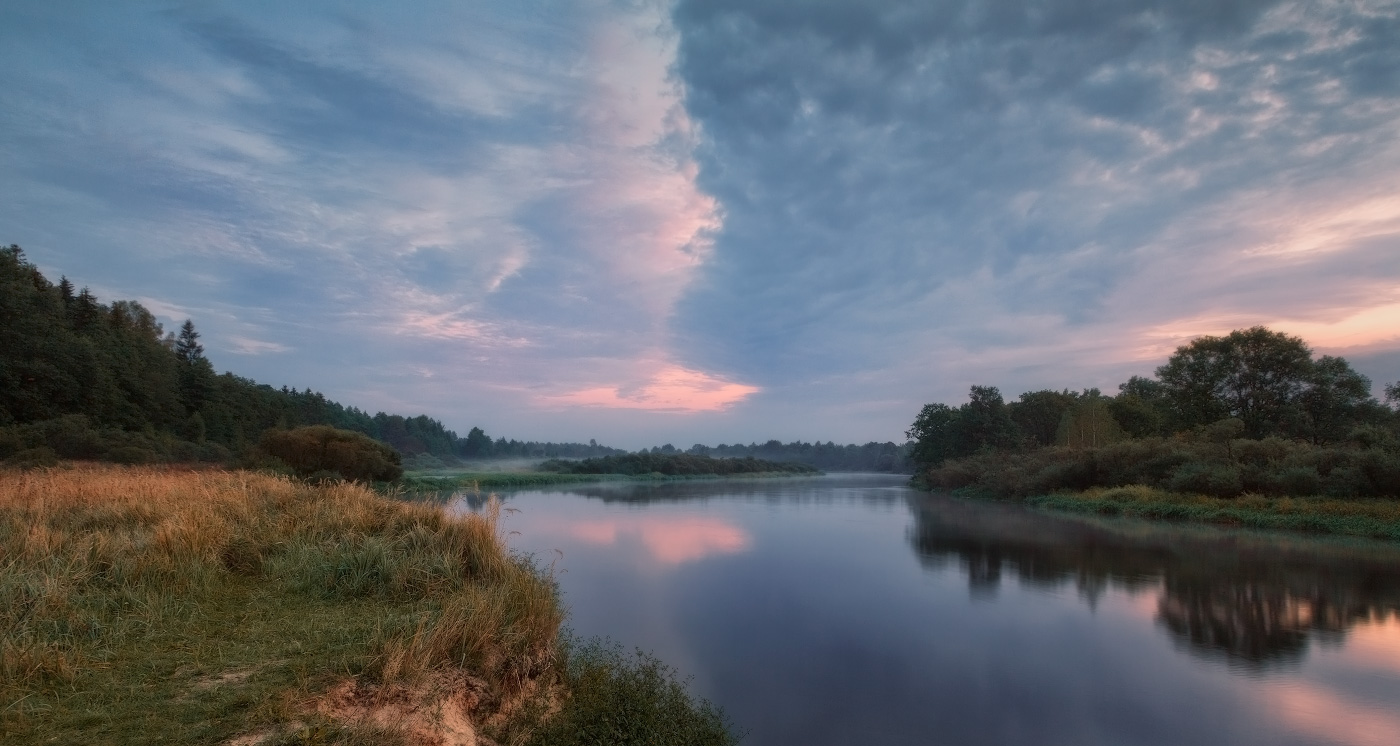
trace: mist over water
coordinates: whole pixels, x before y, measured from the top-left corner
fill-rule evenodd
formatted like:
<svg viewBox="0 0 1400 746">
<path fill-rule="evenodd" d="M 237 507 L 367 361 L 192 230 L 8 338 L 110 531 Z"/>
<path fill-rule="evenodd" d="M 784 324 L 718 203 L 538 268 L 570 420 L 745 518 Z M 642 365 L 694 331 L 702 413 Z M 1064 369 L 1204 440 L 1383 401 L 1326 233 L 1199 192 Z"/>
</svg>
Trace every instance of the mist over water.
<svg viewBox="0 0 1400 746">
<path fill-rule="evenodd" d="M 502 493 L 511 546 L 554 568 L 576 632 L 650 650 L 690 676 L 694 691 L 717 702 L 748 735 L 746 745 L 817 744 L 1393 744 L 1400 724 L 1400 546 L 1197 527 L 1061 517 L 1010 506 L 911 491 L 900 476 L 836 475 L 812 479 L 596 484 Z M 480 495 L 460 495 L 460 510 L 483 504 Z"/>
</svg>

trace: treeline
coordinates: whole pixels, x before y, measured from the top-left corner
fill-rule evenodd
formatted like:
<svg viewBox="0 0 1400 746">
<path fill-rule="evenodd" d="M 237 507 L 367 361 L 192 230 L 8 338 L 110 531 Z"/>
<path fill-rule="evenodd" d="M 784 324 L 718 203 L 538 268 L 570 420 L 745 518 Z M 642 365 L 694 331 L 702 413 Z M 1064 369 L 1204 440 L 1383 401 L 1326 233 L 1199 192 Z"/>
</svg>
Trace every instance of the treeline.
<svg viewBox="0 0 1400 746">
<path fill-rule="evenodd" d="M 409 458 L 441 463 L 474 458 L 529 457 L 585 457 L 620 452 L 594 444 L 540 443 L 491 438 L 476 427 L 463 439 L 436 419 L 367 412 L 332 401 L 316 391 L 273 387 L 229 373 L 215 374 L 193 323 L 187 320 L 178 333 L 167 333 L 148 310 L 133 300 L 103 303 L 86 288 L 78 289 L 65 277 L 52 283 L 14 245 L 0 248 L 0 459 L 45 460 L 56 457 L 140 463 L 155 461 L 195 461 L 228 462 L 247 452 L 268 430 L 323 425 L 361 433 L 389 445 Z"/>
<path fill-rule="evenodd" d="M 776 462 L 752 458 L 713 458 L 706 456 L 672 452 L 668 453 L 646 453 L 624 454 L 574 461 L 552 460 L 541 465 L 539 470 L 568 474 L 616 474 L 634 476 L 653 474 L 672 476 L 713 475 L 720 476 L 746 474 L 779 473 L 794 474 L 818 474 L 819 470 L 809 465 L 789 462 Z"/>
<path fill-rule="evenodd" d="M 661 454 L 685 453 L 689 455 L 731 459 L 740 458 L 756 458 L 771 461 L 806 464 L 822 471 L 913 473 L 913 463 L 910 459 L 911 444 L 898 445 L 892 442 L 870 442 L 863 445 L 795 441 L 785 444 L 775 439 L 761 444 L 722 444 L 712 447 L 697 443 L 682 452 L 670 444 L 650 449 L 642 453 Z"/>
<path fill-rule="evenodd" d="M 1371 396 L 1371 382 L 1339 357 L 1315 356 L 1302 339 L 1256 327 L 1220 337 L 1203 337 L 1177 349 L 1152 379 L 1135 375 L 1110 397 L 1093 388 L 1079 392 L 1045 390 L 1026 393 L 1007 403 L 995 387 L 973 386 L 967 403 L 955 408 L 941 403 L 925 405 L 908 433 L 919 480 L 934 487 L 972 487 L 994 494 L 1012 496 L 1137 484 L 1227 498 L 1247 493 L 1279 495 L 1392 496 L 1400 494 L 1400 413 Z M 1386 386 L 1387 403 L 1400 405 L 1400 383 Z"/>
</svg>

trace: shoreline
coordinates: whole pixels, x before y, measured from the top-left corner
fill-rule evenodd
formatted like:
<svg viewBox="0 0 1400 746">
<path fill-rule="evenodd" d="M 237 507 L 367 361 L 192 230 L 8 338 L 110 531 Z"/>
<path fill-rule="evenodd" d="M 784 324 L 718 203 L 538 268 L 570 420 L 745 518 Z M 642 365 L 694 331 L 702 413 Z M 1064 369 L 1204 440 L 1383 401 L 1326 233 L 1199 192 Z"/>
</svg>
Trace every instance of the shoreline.
<svg viewBox="0 0 1400 746">
<path fill-rule="evenodd" d="M 1162 523 L 1188 523 L 1319 535 L 1330 535 L 1400 542 L 1400 500 L 1385 498 L 1279 497 L 1247 495 L 1235 498 L 1221 498 L 1189 493 L 1174 492 L 1140 485 L 1132 485 L 1018 497 L 1003 497 L 971 486 L 944 492 L 962 498 L 1020 504 L 1053 513 L 1142 519 Z M 936 491 L 911 479 L 911 486 L 926 492 Z"/>
<path fill-rule="evenodd" d="M 826 473 L 760 472 L 729 474 L 683 474 L 671 475 L 656 473 L 634 475 L 622 474 L 585 474 L 538 472 L 465 472 L 457 474 L 432 475 L 428 474 L 407 474 L 395 484 L 409 493 L 420 493 L 501 488 L 515 488 L 580 483 L 617 482 L 666 482 L 708 480 L 770 479 L 787 478 L 810 478 L 824 476 Z"/>
</svg>

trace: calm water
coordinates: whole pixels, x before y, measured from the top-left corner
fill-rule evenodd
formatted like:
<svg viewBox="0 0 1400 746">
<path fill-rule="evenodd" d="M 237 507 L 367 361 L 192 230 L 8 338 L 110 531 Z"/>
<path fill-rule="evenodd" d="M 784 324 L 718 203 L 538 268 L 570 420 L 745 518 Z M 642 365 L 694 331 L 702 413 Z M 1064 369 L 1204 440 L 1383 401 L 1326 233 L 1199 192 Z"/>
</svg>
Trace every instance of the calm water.
<svg viewBox="0 0 1400 746">
<path fill-rule="evenodd" d="M 1106 744 L 1347 744 L 1400 745 L 1400 548 L 1134 522 L 1067 519 L 1005 505 L 938 496 L 907 489 L 901 476 L 837 475 L 818 479 L 595 485 L 503 493 L 511 545 L 555 566 L 575 631 L 647 649 L 692 677 L 692 690 L 722 705 L 735 723 L 749 732 L 745 746 L 852 744 Z M 463 496 L 456 501 L 465 508 L 480 501 Z"/>
</svg>

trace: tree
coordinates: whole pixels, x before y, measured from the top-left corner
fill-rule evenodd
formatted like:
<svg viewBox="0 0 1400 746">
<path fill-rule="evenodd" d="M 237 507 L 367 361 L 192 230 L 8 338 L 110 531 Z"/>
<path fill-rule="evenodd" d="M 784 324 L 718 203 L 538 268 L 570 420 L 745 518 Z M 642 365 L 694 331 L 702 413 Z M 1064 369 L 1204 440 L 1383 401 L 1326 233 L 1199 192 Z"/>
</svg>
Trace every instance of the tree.
<svg viewBox="0 0 1400 746">
<path fill-rule="evenodd" d="M 469 432 L 462 445 L 462 455 L 466 458 L 484 458 L 491 455 L 493 441 L 480 427 L 473 427 Z"/>
<path fill-rule="evenodd" d="M 1007 405 L 1010 417 L 1035 446 L 1054 446 L 1063 416 L 1078 401 L 1078 395 L 1067 391 L 1042 390 L 1023 393 L 1018 401 Z"/>
<path fill-rule="evenodd" d="M 1156 370 L 1170 409 L 1173 429 L 1182 430 L 1236 416 L 1245 424 L 1245 436 L 1258 439 L 1267 435 L 1286 432 L 1300 395 L 1307 387 L 1313 369 L 1311 351 L 1301 339 L 1260 327 L 1230 332 L 1226 337 L 1205 336 L 1178 348 L 1166 364 Z"/>
<path fill-rule="evenodd" d="M 1305 420 L 1300 424 L 1301 433 L 1317 444 L 1338 442 L 1347 438 L 1353 428 L 1369 419 L 1367 409 L 1377 406 L 1370 396 L 1371 380 L 1352 369 L 1344 358 L 1323 356 L 1314 363 L 1307 387 L 1299 396 L 1299 409 Z"/>
<path fill-rule="evenodd" d="M 192 320 L 187 319 L 182 326 L 174 348 L 177 358 L 183 362 L 193 365 L 203 357 L 204 347 L 197 342 L 201 335 L 196 331 Z"/>
<path fill-rule="evenodd" d="M 1096 448 L 1122 440 L 1126 436 L 1111 412 L 1110 401 L 1095 390 L 1083 397 L 1064 413 L 1057 435 L 1057 443 L 1073 448 Z"/>
<path fill-rule="evenodd" d="M 997 387 L 973 385 L 970 389 L 970 401 L 961 408 L 961 424 L 963 435 L 969 439 L 974 450 L 1012 448 L 1019 444 L 1022 435 L 1012 418 Z"/>
<path fill-rule="evenodd" d="M 915 442 L 910 456 L 915 462 L 927 465 L 935 465 L 947 459 L 970 455 L 981 450 L 1008 449 L 1018 447 L 1023 436 L 1011 417 L 999 391 L 996 387 L 974 385 L 970 389 L 969 402 L 955 410 L 945 404 L 938 403 L 926 405 L 905 435 Z"/>
<path fill-rule="evenodd" d="M 910 456 L 916 463 L 934 465 L 961 454 L 958 445 L 958 411 L 943 403 L 932 403 L 924 406 L 906 434 L 907 438 L 915 443 Z"/>
</svg>

